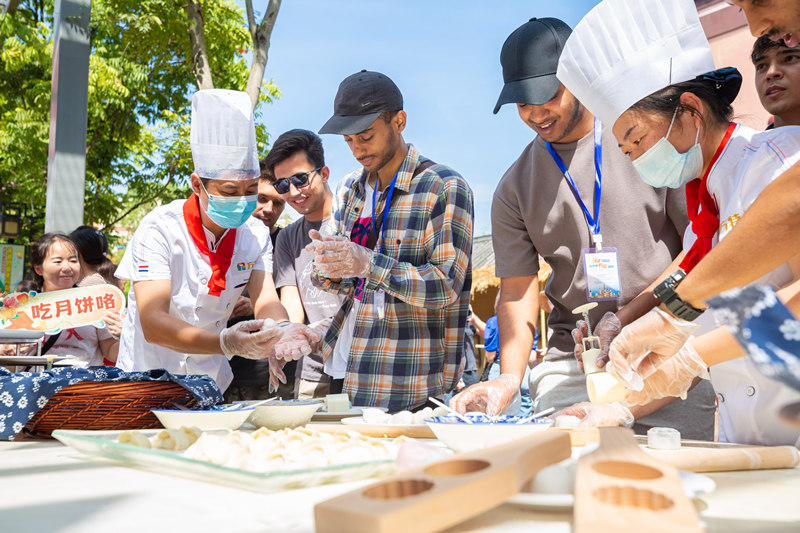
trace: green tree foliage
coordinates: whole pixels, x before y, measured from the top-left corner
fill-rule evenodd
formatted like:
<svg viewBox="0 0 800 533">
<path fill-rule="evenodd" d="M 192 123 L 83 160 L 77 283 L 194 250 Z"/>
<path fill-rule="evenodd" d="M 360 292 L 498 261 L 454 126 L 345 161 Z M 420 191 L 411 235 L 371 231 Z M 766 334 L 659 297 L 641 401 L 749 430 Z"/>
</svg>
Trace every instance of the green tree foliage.
<svg viewBox="0 0 800 533">
<path fill-rule="evenodd" d="M 91 52 L 89 76 L 86 181 L 84 221 L 111 227 L 129 214 L 138 215 L 157 204 L 188 195 L 188 177 L 192 170 L 189 136 L 190 95 L 197 89 L 192 68 L 185 0 L 93 0 L 91 16 Z M 15 13 L 0 17 L 0 202 L 23 202 L 35 216 L 30 233 L 35 239 L 43 230 L 49 139 L 53 11 L 53 0 L 23 0 Z M 246 54 L 253 44 L 244 13 L 232 0 L 207 0 L 201 4 L 208 61 L 215 87 L 244 90 L 250 74 Z M 264 104 L 279 97 L 278 88 L 271 83 L 262 83 L 256 115 Z M 268 136 L 262 124 L 257 127 L 260 154 L 265 152 Z"/>
</svg>

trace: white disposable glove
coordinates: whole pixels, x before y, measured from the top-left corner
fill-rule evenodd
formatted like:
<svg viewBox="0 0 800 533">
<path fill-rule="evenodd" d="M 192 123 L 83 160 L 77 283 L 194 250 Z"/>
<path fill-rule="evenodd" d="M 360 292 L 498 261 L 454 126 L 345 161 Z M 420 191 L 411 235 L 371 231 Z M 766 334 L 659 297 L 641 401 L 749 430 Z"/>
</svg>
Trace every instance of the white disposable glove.
<svg viewBox="0 0 800 533">
<path fill-rule="evenodd" d="M 229 359 L 234 356 L 239 356 L 250 359 L 263 359 L 271 354 L 275 344 L 281 336 L 280 328 L 272 328 L 262 331 L 263 320 L 252 320 L 238 323 L 229 328 L 223 329 L 219 335 L 220 346 L 225 356 Z"/>
<path fill-rule="evenodd" d="M 356 244 L 346 237 L 342 236 L 322 236 L 317 230 L 310 230 L 309 235 L 313 240 L 305 249 L 315 253 L 314 262 L 315 266 L 325 277 L 333 279 L 341 279 L 354 277 L 361 278 L 367 277 L 371 269 L 371 261 L 375 252 L 365 247 Z"/>
<path fill-rule="evenodd" d="M 313 350 L 312 346 L 318 346 L 322 339 L 319 334 L 304 324 L 296 323 L 289 323 L 273 329 L 278 331 L 280 335 L 280 339 L 275 343 L 274 347 L 273 354 L 277 359 L 285 361 L 296 360 L 306 355 L 310 354 Z"/>
<path fill-rule="evenodd" d="M 643 405 L 660 398 L 676 396 L 684 399 L 695 378 L 700 377 L 705 379 L 709 378 L 706 364 L 690 344 L 686 344 L 679 351 L 656 368 L 648 377 L 644 378 L 644 385 L 641 391 L 631 391 L 625 399 L 626 403 L 630 405 Z"/>
<path fill-rule="evenodd" d="M 616 336 L 620 333 L 622 326 L 616 315 L 612 312 L 606 312 L 593 330 L 591 335 L 599 337 L 601 346 L 601 351 L 596 360 L 597 367 L 602 369 L 608 359 L 608 353 L 612 342 Z M 588 336 L 588 326 L 585 320 L 579 320 L 576 324 L 576 328 L 572 330 L 571 334 L 575 343 L 574 352 L 581 370 L 585 371 L 583 366 L 582 355 L 584 351 L 583 339 Z"/>
<path fill-rule="evenodd" d="M 610 346 L 609 357 L 613 365 L 613 373 L 628 389 L 641 390 L 643 386 L 642 379 L 653 373 L 658 366 L 679 351 L 699 325 L 677 318 L 658 308 L 655 308 L 622 329 Z"/>
<path fill-rule="evenodd" d="M 277 391 L 280 383 L 286 384 L 287 380 L 286 376 L 282 369 L 285 365 L 287 361 L 279 360 L 273 356 L 268 357 L 269 367 L 269 388 L 268 386 L 269 393 L 273 393 Z"/>
<path fill-rule="evenodd" d="M 476 383 L 450 399 L 449 406 L 461 414 L 471 411 L 479 411 L 491 416 L 500 414 L 513 403 L 515 399 L 520 393 L 520 380 L 515 374 L 501 374 L 497 379 Z"/>
<path fill-rule="evenodd" d="M 116 340 L 120 339 L 124 318 L 126 315 L 126 308 L 122 308 L 120 312 L 106 311 L 104 319 L 107 329 L 112 338 Z"/>
<path fill-rule="evenodd" d="M 630 410 L 620 402 L 602 403 L 581 402 L 566 408 L 552 415 L 553 418 L 563 415 L 575 416 L 582 420 L 577 427 L 615 427 L 617 426 L 631 428 L 634 422 L 634 417 Z"/>
</svg>

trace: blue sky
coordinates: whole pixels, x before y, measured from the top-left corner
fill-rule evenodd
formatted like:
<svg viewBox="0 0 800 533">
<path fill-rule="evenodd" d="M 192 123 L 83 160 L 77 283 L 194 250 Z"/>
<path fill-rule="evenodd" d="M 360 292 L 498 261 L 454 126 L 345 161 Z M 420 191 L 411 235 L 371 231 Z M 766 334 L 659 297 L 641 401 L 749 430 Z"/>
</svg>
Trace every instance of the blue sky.
<svg viewBox="0 0 800 533">
<path fill-rule="evenodd" d="M 544 1 L 540 0 L 287 0 L 282 3 L 272 37 L 265 79 L 272 78 L 282 92 L 281 99 L 263 109 L 262 118 L 273 138 L 287 130 L 298 127 L 317 131 L 332 113 L 334 96 L 341 79 L 364 68 L 379 71 L 393 79 L 403 93 L 408 122 L 404 137 L 427 157 L 458 170 L 472 187 L 475 197 L 475 236 L 491 232 L 490 210 L 492 195 L 499 179 L 533 137 L 534 132 L 521 122 L 513 105 L 505 105 L 496 116 L 491 113 L 503 83 L 499 57 L 503 41 L 517 27 L 533 17 L 557 17 L 573 27 L 599 0 Z M 331 168 L 333 185 L 358 165 L 340 135 L 322 135 L 327 164 Z M 253 7 L 264 10 L 266 1 L 256 0 Z"/>
</svg>

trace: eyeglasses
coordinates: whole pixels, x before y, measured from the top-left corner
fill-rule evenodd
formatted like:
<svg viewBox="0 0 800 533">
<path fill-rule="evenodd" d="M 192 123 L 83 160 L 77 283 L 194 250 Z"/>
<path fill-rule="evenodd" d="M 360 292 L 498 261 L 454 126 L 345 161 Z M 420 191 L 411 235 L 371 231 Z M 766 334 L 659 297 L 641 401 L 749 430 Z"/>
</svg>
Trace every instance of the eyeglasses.
<svg viewBox="0 0 800 533">
<path fill-rule="evenodd" d="M 317 168 L 303 173 L 298 173 L 286 178 L 277 179 L 273 184 L 276 191 L 280 194 L 285 194 L 289 192 L 290 188 L 290 183 L 299 189 L 308 186 L 310 182 L 310 176 L 321 169 L 322 167 Z"/>
</svg>

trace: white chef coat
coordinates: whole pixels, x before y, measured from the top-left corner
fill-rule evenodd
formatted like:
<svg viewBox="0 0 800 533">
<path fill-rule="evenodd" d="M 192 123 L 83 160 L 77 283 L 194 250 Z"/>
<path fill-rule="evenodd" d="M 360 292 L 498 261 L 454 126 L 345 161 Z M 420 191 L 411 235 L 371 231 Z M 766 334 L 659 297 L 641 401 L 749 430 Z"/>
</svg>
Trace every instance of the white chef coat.
<svg viewBox="0 0 800 533">
<path fill-rule="evenodd" d="M 142 220 L 125 252 L 115 276 L 133 281 L 171 280 L 170 314 L 194 326 L 217 333 L 225 327 L 235 304 L 255 269 L 272 273 L 272 247 L 268 230 L 260 220 L 250 217 L 246 223 L 237 229 L 233 255 L 226 277 L 226 287 L 219 296 L 209 295 L 207 284 L 212 274 L 209 259 L 196 246 L 184 220 L 183 205 L 186 200 L 177 200 L 153 210 Z M 134 291 L 128 292 L 128 310 L 122 329 L 117 366 L 127 371 L 138 371 L 159 368 L 164 368 L 174 374 L 205 374 L 212 377 L 223 392 L 234 378 L 229 363 L 224 355 L 178 353 L 172 350 L 146 341 L 141 326 Z"/>
<path fill-rule="evenodd" d="M 718 205 L 720 226 L 713 240 L 714 246 L 731 231 L 740 218 L 766 186 L 800 160 L 800 127 L 791 126 L 760 132 L 738 124 L 726 147 L 712 168 L 707 181 L 708 190 Z M 719 409 L 719 441 L 747 444 L 779 445 L 800 443 L 800 432 L 784 424 L 777 416 L 780 408 L 789 403 L 800 401 L 800 393 L 761 375 L 749 358 L 745 357 L 710 367 L 711 381 L 718 399 Z M 779 288 L 792 281 L 791 269 L 785 263 L 756 282 Z M 689 226 L 684 237 L 684 249 L 688 251 L 696 238 Z"/>
</svg>

